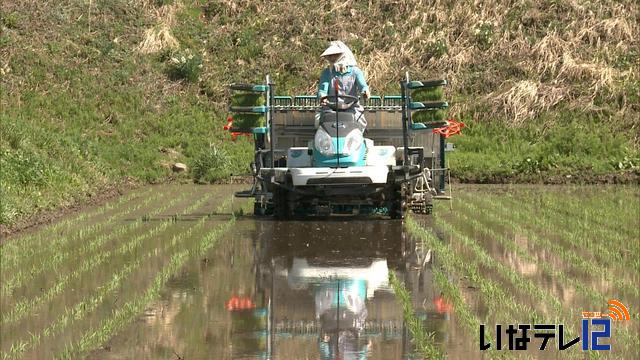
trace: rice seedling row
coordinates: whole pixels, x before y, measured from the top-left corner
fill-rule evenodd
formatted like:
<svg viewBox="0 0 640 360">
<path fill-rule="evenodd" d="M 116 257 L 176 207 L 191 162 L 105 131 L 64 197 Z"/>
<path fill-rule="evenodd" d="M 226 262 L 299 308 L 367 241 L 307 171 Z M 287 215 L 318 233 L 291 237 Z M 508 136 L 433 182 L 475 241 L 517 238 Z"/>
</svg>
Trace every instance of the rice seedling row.
<svg viewBox="0 0 640 360">
<path fill-rule="evenodd" d="M 596 303 L 608 300 L 603 294 L 593 291 L 593 289 L 579 280 L 566 275 L 564 271 L 553 268 L 548 262 L 541 260 L 518 247 L 512 239 L 508 238 L 503 234 L 496 231 L 473 217 L 472 214 L 477 213 L 479 210 L 470 203 L 466 202 L 462 206 L 467 212 L 456 212 L 456 217 L 462 221 L 471 224 L 474 229 L 496 241 L 506 249 L 516 254 L 521 258 L 529 262 L 536 263 L 541 266 L 544 273 L 549 276 L 560 279 L 562 282 L 571 284 L 581 295 L 587 298 L 591 303 Z"/>
<path fill-rule="evenodd" d="M 452 304 L 459 322 L 461 322 L 465 330 L 470 334 L 476 333 L 481 323 L 479 319 L 474 315 L 469 307 L 464 301 L 463 297 L 459 289 L 460 285 L 459 282 L 452 281 L 444 272 L 439 269 L 434 269 L 433 274 L 434 284 L 440 289 L 442 293 Z M 493 348 L 488 350 L 485 355 L 491 359 L 515 359 L 516 357 L 512 353 L 504 352 L 500 352 Z M 491 334 L 486 334 L 485 337 L 486 341 L 493 342 Z"/>
<path fill-rule="evenodd" d="M 96 348 L 113 336 L 118 331 L 122 329 L 132 321 L 153 299 L 157 298 L 161 290 L 169 278 L 173 276 L 186 262 L 190 257 L 202 255 L 219 241 L 220 236 L 227 232 L 233 225 L 236 219 L 233 214 L 231 219 L 225 223 L 218 226 L 204 236 L 196 247 L 192 249 L 186 249 L 173 255 L 169 263 L 155 278 L 152 285 L 142 294 L 136 298 L 126 303 L 118 309 L 114 310 L 110 318 L 106 319 L 98 328 L 89 330 L 75 343 L 68 345 L 60 358 L 65 359 L 76 358 L 89 351 Z"/>
<path fill-rule="evenodd" d="M 481 275 L 477 262 L 467 260 L 455 254 L 449 245 L 445 245 L 430 231 L 422 227 L 411 218 L 406 221 L 407 230 L 436 252 L 440 263 L 446 273 L 463 276 L 478 289 L 484 303 L 489 310 L 489 314 L 498 321 L 507 322 L 513 321 L 516 316 L 521 317 L 523 313 L 527 319 L 534 321 L 543 319 L 541 315 L 534 309 L 521 303 L 514 297 L 503 290 L 502 286 L 495 281 Z M 472 335 L 477 331 L 480 322 L 467 306 L 459 302 L 456 307 L 456 312 L 460 311 L 462 322 Z M 459 296 L 459 290 L 448 289 L 451 294 Z M 458 289 L 463 286 L 458 282 L 454 288 Z"/>
<path fill-rule="evenodd" d="M 586 211 L 593 213 L 601 217 L 607 217 L 611 214 L 619 215 L 618 219 L 623 220 L 637 220 L 633 215 L 633 210 L 638 210 L 638 202 L 630 201 L 635 197 L 636 200 L 640 199 L 640 193 L 636 187 L 630 186 L 626 187 L 615 187 L 615 194 L 608 190 L 614 190 L 610 187 L 604 187 L 595 192 L 590 193 L 586 190 L 582 188 L 577 188 L 577 194 L 572 194 L 566 195 L 561 198 L 561 203 L 566 205 L 571 209 Z M 554 198 L 550 194 L 542 193 L 543 198 L 550 197 L 549 201 L 552 202 Z"/>
<path fill-rule="evenodd" d="M 403 309 L 403 317 L 405 321 L 405 325 L 411 334 L 412 342 L 417 352 L 421 354 L 426 359 L 444 359 L 444 353 L 434 344 L 435 340 L 435 334 L 426 332 L 421 320 L 416 317 L 411 301 L 410 295 L 402 283 L 392 270 L 389 274 L 389 281 L 393 289 L 395 294 Z"/>
<path fill-rule="evenodd" d="M 504 197 L 499 200 L 501 205 L 521 214 L 530 220 L 531 225 L 537 226 L 543 229 L 553 229 L 554 233 L 561 237 L 567 246 L 582 247 L 592 254 L 598 262 L 602 264 L 614 261 L 621 264 L 626 264 L 626 259 L 624 255 L 632 255 L 628 245 L 633 243 L 632 239 L 620 235 L 616 233 L 610 232 L 601 227 L 594 227 L 589 223 L 583 223 L 578 220 L 568 221 L 564 217 L 560 217 L 554 212 L 543 206 L 539 209 L 539 213 L 532 214 L 531 207 L 527 209 L 522 206 L 522 202 Z M 486 200 L 495 199 L 489 196 Z"/>
<path fill-rule="evenodd" d="M 2 358 L 7 359 L 18 358 L 25 352 L 38 346 L 43 339 L 47 337 L 54 336 L 60 332 L 75 321 L 81 319 L 86 313 L 94 310 L 110 292 L 112 292 L 119 287 L 123 279 L 139 267 L 143 260 L 147 260 L 147 257 L 142 257 L 125 266 L 125 268 L 114 274 L 112 278 L 107 284 L 100 287 L 97 293 L 92 296 L 86 298 L 72 307 L 67 308 L 63 314 L 39 333 L 31 334 L 29 340 L 25 341 L 19 341 L 11 345 L 11 347 L 8 353 L 2 353 Z M 154 255 L 150 252 L 147 256 Z"/>
<path fill-rule="evenodd" d="M 477 289 L 483 303 L 488 309 L 487 318 L 492 318 L 497 322 L 506 323 L 525 313 L 525 317 L 534 321 L 541 318 L 540 314 L 527 305 L 519 304 L 515 298 L 504 291 L 496 281 L 488 279 L 480 275 L 480 271 L 476 263 L 471 263 L 461 257 L 456 255 L 449 244 L 445 244 L 432 233 L 410 218 L 405 224 L 409 233 L 416 237 L 436 252 L 440 264 L 443 270 L 437 268 L 433 269 L 434 281 L 445 297 L 452 302 L 458 320 L 470 336 L 477 333 L 480 324 L 488 320 L 481 321 L 473 312 L 465 301 L 460 289 L 466 287 L 461 281 L 457 281 L 455 277 L 463 277 Z M 515 358 L 514 354 L 492 349 L 485 353 L 490 358 L 497 358 L 508 359 Z M 492 342 L 492 334 L 486 334 L 485 338 L 488 342 Z M 456 275 L 454 278 L 445 274 Z"/>
<path fill-rule="evenodd" d="M 135 198 L 142 197 L 150 193 L 153 189 L 147 189 L 140 192 L 136 192 L 120 197 L 116 201 L 108 203 L 90 212 L 83 212 L 73 217 L 69 217 L 49 226 L 47 226 L 38 232 L 27 235 L 17 239 L 13 239 L 0 247 L 0 251 L 3 261 L 0 265 L 0 272 L 11 268 L 16 265 L 3 260 L 8 259 L 12 259 L 23 255 L 31 249 L 40 247 L 44 245 L 46 240 L 46 245 L 50 244 L 49 239 L 52 233 L 58 233 L 65 229 L 73 228 L 78 223 L 86 220 L 88 221 L 105 213 L 110 210 L 116 209 L 119 205 L 126 205 Z"/>
<path fill-rule="evenodd" d="M 466 277 L 470 283 L 474 284 L 483 296 L 483 299 L 493 316 L 507 320 L 507 315 L 525 314 L 528 319 L 540 319 L 542 316 L 529 306 L 519 302 L 516 298 L 504 291 L 502 286 L 496 281 L 485 277 L 481 275 L 480 262 L 469 259 L 465 259 L 455 254 L 450 244 L 446 245 L 442 243 L 434 234 L 423 228 L 412 220 L 412 222 L 407 222 L 407 229 L 435 250 L 446 272 Z M 493 302 L 503 303 L 507 304 L 507 309 L 501 306 L 501 308 L 493 307 Z"/>
<path fill-rule="evenodd" d="M 481 322 L 473 313 L 464 301 L 459 289 L 465 286 L 459 282 L 456 282 L 447 277 L 444 272 L 466 277 L 468 281 L 476 285 L 489 312 L 488 316 L 493 317 L 494 323 L 513 323 L 514 319 L 522 323 L 562 323 L 563 319 L 556 314 L 544 317 L 535 309 L 523 304 L 514 297 L 503 290 L 502 284 L 481 275 L 477 263 L 472 262 L 455 255 L 450 245 L 445 245 L 430 231 L 424 228 L 410 218 L 406 223 L 408 232 L 419 238 L 436 252 L 444 270 L 434 270 L 434 280 L 439 288 L 453 303 L 456 313 L 470 334 L 476 333 Z M 509 352 L 497 351 L 492 348 L 485 354 L 490 358 L 509 358 L 522 357 L 522 355 Z M 577 336 L 577 329 L 570 325 L 565 327 L 565 335 L 570 336 Z M 570 358 L 579 358 L 583 354 L 579 352 L 569 352 L 564 354 Z M 492 342 L 490 334 L 485 334 L 486 341 Z M 528 353 L 525 357 L 532 358 Z"/>
<path fill-rule="evenodd" d="M 577 194 L 570 192 L 559 193 L 558 191 L 541 192 L 537 189 L 523 192 L 517 191 L 513 196 L 509 195 L 504 197 L 507 198 L 521 200 L 522 204 L 539 204 L 542 210 L 548 209 L 553 210 L 555 215 L 559 212 L 566 214 L 561 218 L 571 219 L 584 217 L 588 213 L 593 220 L 598 220 L 607 219 L 600 224 L 606 228 L 615 228 L 612 230 L 618 230 L 623 229 L 629 224 L 638 222 L 637 214 L 640 209 L 637 202 L 629 201 L 629 198 L 638 197 L 638 192 L 633 193 L 634 189 L 630 187 L 628 196 L 624 190 L 619 197 L 625 201 L 616 201 L 612 199 L 612 193 L 603 191 L 592 194 L 585 193 L 585 189 L 577 188 Z"/>
<path fill-rule="evenodd" d="M 590 286 L 575 278 L 569 276 L 563 271 L 554 268 L 545 261 L 541 261 L 515 245 L 513 241 L 473 218 L 470 214 L 477 214 L 480 210 L 470 203 L 465 203 L 464 208 L 468 209 L 467 215 L 457 212 L 455 216 L 461 219 L 461 221 L 469 223 L 473 225 L 474 229 L 479 231 L 499 242 L 502 246 L 515 253 L 522 258 L 528 261 L 537 263 L 541 267 L 543 272 L 550 276 L 558 279 L 573 286 L 576 290 L 590 302 L 595 305 L 605 303 L 609 300 L 609 297 L 595 290 Z M 622 329 L 623 336 L 630 337 L 627 329 Z M 632 342 L 638 343 L 637 339 Z M 568 314 L 573 317 L 573 313 Z"/>
<path fill-rule="evenodd" d="M 440 217 L 436 217 L 435 222 L 439 227 L 451 235 L 463 245 L 474 253 L 479 261 L 479 263 L 483 265 L 488 269 L 496 270 L 501 276 L 510 282 L 517 288 L 528 295 L 542 303 L 546 302 L 557 314 L 562 313 L 563 307 L 560 301 L 554 296 L 548 292 L 541 289 L 529 279 L 523 277 L 512 269 L 497 261 L 481 246 L 473 239 L 468 236 L 448 222 Z"/>
<path fill-rule="evenodd" d="M 618 208 L 616 202 L 627 200 L 630 196 L 639 196 L 638 189 L 633 185 L 628 185 L 612 186 L 606 185 L 602 186 L 580 185 L 554 186 L 549 186 L 541 187 L 536 185 L 530 186 L 525 186 L 515 185 L 508 190 L 515 190 L 517 194 L 526 197 L 535 197 L 539 198 L 544 197 L 557 198 L 561 196 L 563 201 L 569 202 L 579 207 L 587 205 L 598 208 Z"/>
<path fill-rule="evenodd" d="M 114 221 L 126 218 L 135 212 L 150 206 L 156 201 L 163 201 L 165 193 L 155 193 L 147 197 L 137 204 L 130 205 L 112 214 L 108 217 L 92 224 L 82 225 L 73 233 L 58 237 L 48 238 L 47 243 L 40 247 L 34 247 L 29 249 L 22 254 L 25 258 L 30 260 L 34 257 L 45 257 L 52 253 L 62 251 L 67 247 L 73 247 L 76 242 L 79 242 L 89 237 L 93 236 L 101 230 L 110 229 Z"/>
<path fill-rule="evenodd" d="M 563 307 L 559 299 L 551 293 L 543 290 L 531 281 L 512 270 L 493 258 L 484 251 L 475 241 L 459 231 L 455 227 L 439 218 L 436 217 L 436 224 L 455 237 L 463 242 L 465 246 L 472 249 L 480 259 L 482 264 L 497 271 L 501 275 L 522 291 L 535 300 L 539 304 L 547 303 L 554 311 L 553 317 L 556 323 L 572 324 L 570 320 L 578 318 L 578 313 L 572 309 L 567 309 Z M 617 331 L 618 336 L 624 340 L 624 343 L 638 345 L 638 340 L 627 328 L 622 328 Z M 571 325 L 566 326 L 569 334 L 576 334 L 576 328 Z M 534 323 L 541 323 L 539 318 L 538 321 L 531 321 Z"/>
<path fill-rule="evenodd" d="M 624 216 L 619 216 L 626 210 L 618 208 L 603 210 L 602 203 L 603 199 L 600 199 L 600 204 L 589 206 L 583 202 L 565 201 L 565 198 L 560 199 L 543 194 L 542 203 L 544 210 L 557 216 L 559 213 L 562 218 L 568 218 L 576 220 L 582 224 L 587 229 L 591 228 L 595 226 L 596 231 L 606 233 L 614 233 L 624 237 L 638 237 L 640 229 L 629 227 L 628 224 L 633 223 L 640 226 L 639 219 L 624 219 Z M 640 205 L 625 211 L 635 212 L 637 215 L 640 210 Z"/>
<path fill-rule="evenodd" d="M 485 204 L 483 215 L 488 219 L 499 222 L 508 227 L 513 231 L 518 231 L 523 233 L 533 242 L 552 251 L 573 267 L 586 274 L 592 274 L 593 266 L 582 257 L 574 252 L 567 249 L 559 244 L 544 237 L 538 236 L 537 232 L 524 226 L 531 218 L 519 213 L 517 209 L 509 209 L 483 199 L 477 196 L 476 200 Z M 625 280 L 613 277 L 608 267 L 609 263 L 599 267 L 599 275 L 607 279 L 613 279 L 615 286 L 638 297 L 640 294 L 640 290 L 632 284 L 628 284 Z"/>
<path fill-rule="evenodd" d="M 105 285 L 99 288 L 99 292 L 91 296 L 86 297 L 78 303 L 72 307 L 67 308 L 61 316 L 38 334 L 32 334 L 29 341 L 21 341 L 12 345 L 9 352 L 3 354 L 3 358 L 13 358 L 18 357 L 25 352 L 36 347 L 44 338 L 56 335 L 63 331 L 69 325 L 80 320 L 89 313 L 96 309 L 99 304 L 112 292 L 120 287 L 123 280 L 143 263 L 148 260 L 158 255 L 157 249 L 152 249 L 147 254 L 127 265 L 119 272 Z M 165 243 L 163 250 L 166 252 L 178 246 L 182 240 L 192 234 L 194 230 L 203 226 L 207 218 L 203 217 L 195 224 L 179 234 L 174 235 L 169 243 Z M 133 250 L 142 240 L 142 235 L 129 243 L 123 245 L 116 251 L 121 255 Z M 185 210 L 184 213 L 194 210 L 210 197 L 205 197 Z M 154 233 L 158 233 L 163 230 L 172 223 L 167 220 L 159 225 Z"/>
<path fill-rule="evenodd" d="M 452 304 L 458 320 L 469 335 L 476 332 L 479 327 L 481 322 L 473 313 L 470 307 L 464 302 L 463 297 L 459 289 L 459 282 L 451 280 L 441 269 L 434 269 L 433 273 L 434 275 L 434 282 L 444 295 Z"/>
<path fill-rule="evenodd" d="M 583 257 L 577 254 L 573 251 L 577 246 L 577 244 L 573 244 L 565 239 L 562 239 L 564 246 L 537 235 L 538 230 L 548 230 L 554 228 L 552 224 L 545 224 L 540 220 L 536 220 L 536 216 L 525 212 L 517 206 L 509 207 L 504 205 L 501 200 L 493 198 L 489 199 L 482 199 L 478 198 L 473 201 L 483 209 L 487 217 L 498 221 L 514 230 L 518 230 L 528 235 L 535 234 L 533 241 L 544 241 L 544 246 L 553 244 L 554 248 L 554 252 L 561 256 L 570 256 L 572 260 L 572 264 L 576 266 L 581 267 L 583 271 L 589 271 L 590 269 L 585 262 Z M 537 225 L 537 228 L 531 228 L 530 221 Z"/>
<path fill-rule="evenodd" d="M 485 219 L 501 224 L 506 227 L 510 231 L 515 233 L 519 230 L 522 230 L 522 226 L 515 222 L 498 215 L 493 211 L 483 211 L 484 209 L 478 206 L 472 201 L 461 203 L 462 208 L 467 210 L 466 221 L 477 225 L 478 229 L 494 237 L 506 245 L 519 250 L 509 239 L 486 226 L 480 224 L 471 214 L 476 213 L 483 212 Z M 528 239 L 532 241 L 541 248 L 549 249 L 551 247 L 552 253 L 560 258 L 567 263 L 573 268 L 589 276 L 593 274 L 591 266 L 588 266 L 586 261 L 575 254 L 567 255 L 567 251 L 555 243 L 542 237 L 533 234 L 527 233 Z M 616 286 L 624 291 L 639 296 L 639 289 L 633 284 L 628 283 L 623 280 L 617 280 Z M 586 291 L 590 288 L 583 284 L 576 289 L 582 289 Z M 567 281 L 579 284 L 579 280 L 567 278 Z M 596 300 L 595 294 L 585 294 L 585 296 L 590 296 L 592 300 Z M 522 256 L 530 256 L 527 254 L 523 252 Z"/>
<path fill-rule="evenodd" d="M 165 220 L 157 226 L 135 237 L 127 243 L 121 245 L 117 250 L 113 251 L 108 250 L 104 252 L 99 252 L 92 257 L 87 259 L 74 271 L 65 275 L 41 295 L 34 298 L 19 301 L 9 312 L 0 319 L 0 326 L 9 324 L 18 321 L 28 314 L 50 301 L 57 295 L 63 292 L 68 284 L 73 280 L 77 279 L 82 275 L 95 268 L 115 256 L 130 253 L 135 249 L 140 247 L 143 241 L 150 238 L 164 230 L 172 224 L 169 220 Z M 185 209 L 183 213 L 187 213 L 199 207 L 211 197 L 205 196 Z M 139 219 L 137 222 L 129 225 L 125 231 L 120 231 L 113 233 L 114 237 L 124 235 L 129 232 L 134 225 L 142 223 Z M 157 212 L 162 212 L 165 208 L 160 208 Z M 168 202 L 167 207 L 171 206 Z"/>
<path fill-rule="evenodd" d="M 566 212 L 564 208 L 565 205 L 564 198 L 547 199 L 543 198 L 541 202 L 537 204 L 536 214 L 555 225 L 572 232 L 578 232 L 582 235 L 589 236 L 596 240 L 618 246 L 623 248 L 629 245 L 626 240 L 632 235 L 628 223 L 623 221 L 619 215 L 620 210 L 613 212 L 607 212 L 597 211 L 595 207 L 584 206 L 581 212 L 575 211 Z M 512 203 L 518 200 L 511 197 L 505 197 L 505 201 Z M 531 210 L 533 206 L 529 205 L 527 209 Z"/>
<path fill-rule="evenodd" d="M 108 241 L 125 235 L 141 226 L 145 223 L 143 220 L 139 219 L 134 222 L 124 227 L 116 229 L 109 233 L 97 237 L 80 247 L 74 250 L 65 252 L 59 252 L 39 263 L 34 264 L 30 269 L 20 270 L 10 279 L 4 282 L 1 289 L 3 294 L 9 294 L 14 289 L 22 285 L 47 270 L 55 271 L 60 265 L 65 263 L 72 255 L 77 256 L 83 256 L 98 249 Z M 152 211 L 149 215 L 154 216 L 164 211 L 187 196 L 183 194 L 180 196 L 172 199 L 162 206 Z M 143 204 L 139 204 L 133 207 L 131 211 L 140 208 L 152 200 L 147 199 Z M 110 225 L 113 219 L 98 226 L 102 227 Z M 95 226 L 91 228 L 95 231 Z"/>
<path fill-rule="evenodd" d="M 36 257 L 44 257 L 49 254 L 54 254 L 53 256 L 59 255 L 64 246 L 70 243 L 72 244 L 88 237 L 112 225 L 113 221 L 118 218 L 124 218 L 129 214 L 146 206 L 153 201 L 163 197 L 165 193 L 157 193 L 138 204 L 130 206 L 122 211 L 117 213 L 102 221 L 92 225 L 82 227 L 72 234 L 51 239 L 45 244 L 38 246 L 33 246 L 22 250 L 20 254 L 8 255 L 3 254 L 3 264 L 6 260 L 6 266 L 10 269 L 20 268 L 24 267 L 21 262 L 31 261 Z"/>
<path fill-rule="evenodd" d="M 543 262 L 538 262 L 542 269 L 549 274 L 556 276 L 562 280 L 574 286 L 574 288 L 595 304 L 600 303 L 605 303 L 609 299 L 604 295 L 599 293 L 592 288 L 582 283 L 578 280 L 569 277 L 563 272 L 552 269 L 549 265 Z M 622 328 L 618 330 L 619 336 L 625 339 L 625 343 L 629 344 L 640 345 L 639 339 L 632 334 L 629 329 Z M 632 293 L 637 296 L 638 289 L 634 284 L 628 285 L 620 280 L 616 287 Z M 512 242 L 492 232 L 496 241 L 502 242 L 505 247 L 510 247 L 513 249 L 518 249 Z M 483 211 L 484 217 L 503 224 L 508 221 L 503 218 L 494 215 L 490 212 Z M 469 208 L 472 213 L 479 213 L 483 210 L 476 208 L 471 202 L 467 202 L 465 206 Z M 473 227 L 477 230 L 482 231 L 483 226 L 476 221 L 466 217 L 465 221 L 474 223 L 477 227 Z M 577 317 L 573 310 L 565 311 L 565 317 L 569 319 Z M 531 258 L 530 255 L 523 252 L 518 252 L 522 257 L 531 259 L 533 261 L 537 261 Z M 546 247 L 550 245 L 546 243 L 538 245 L 542 247 Z M 592 271 L 586 271 L 587 274 L 592 274 Z M 465 217 L 462 216 L 455 214 L 459 217 Z M 559 253 L 556 249 L 555 253 Z M 579 263 L 584 265 L 584 262 Z"/>
<path fill-rule="evenodd" d="M 583 296 L 594 305 L 606 303 L 610 298 L 596 291 L 591 287 L 574 278 L 568 276 L 562 271 L 555 269 L 544 261 L 540 261 L 516 246 L 514 242 L 493 230 L 476 220 L 468 216 L 456 212 L 456 217 L 465 222 L 470 223 L 474 226 L 474 230 L 477 230 L 496 240 L 504 247 L 526 260 L 537 263 L 547 275 L 551 276 L 571 285 Z M 631 334 L 629 330 L 621 327 L 618 331 L 619 336 L 623 337 L 626 343 L 640 345 L 640 341 Z M 565 321 L 572 318 L 576 318 L 578 315 L 571 310 L 564 311 L 564 317 Z M 477 209 L 467 203 L 467 207 L 471 213 L 478 213 Z"/>
</svg>

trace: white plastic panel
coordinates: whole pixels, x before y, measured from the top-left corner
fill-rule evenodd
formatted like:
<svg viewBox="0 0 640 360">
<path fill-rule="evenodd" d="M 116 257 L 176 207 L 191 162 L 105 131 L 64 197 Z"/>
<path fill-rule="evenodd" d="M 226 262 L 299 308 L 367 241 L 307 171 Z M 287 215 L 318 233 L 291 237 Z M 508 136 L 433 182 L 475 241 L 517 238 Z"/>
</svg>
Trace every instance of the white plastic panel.
<svg viewBox="0 0 640 360">
<path fill-rule="evenodd" d="M 288 149 L 287 160 L 287 166 L 290 168 L 306 167 L 310 167 L 312 162 L 312 156 L 308 154 L 308 147 L 293 147 Z"/>
</svg>

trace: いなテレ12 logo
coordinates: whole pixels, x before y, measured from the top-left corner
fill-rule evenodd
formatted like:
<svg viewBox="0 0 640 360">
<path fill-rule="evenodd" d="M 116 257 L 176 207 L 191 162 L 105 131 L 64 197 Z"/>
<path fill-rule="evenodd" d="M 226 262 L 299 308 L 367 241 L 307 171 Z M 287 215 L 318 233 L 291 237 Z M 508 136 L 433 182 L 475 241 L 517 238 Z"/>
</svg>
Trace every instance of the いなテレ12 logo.
<svg viewBox="0 0 640 360">
<path fill-rule="evenodd" d="M 608 301 L 609 309 L 609 313 L 591 312 L 582 312 L 582 350 L 603 350 L 607 351 L 611 349 L 611 344 L 601 344 L 598 339 L 611 338 L 611 321 L 626 321 L 630 320 L 630 315 L 628 309 L 623 303 L 616 299 L 612 299 Z M 593 330 L 593 326 L 602 326 L 602 330 Z"/>
<path fill-rule="evenodd" d="M 503 335 L 505 335 L 506 349 L 511 350 L 527 350 L 532 339 L 541 339 L 539 350 L 545 350 L 552 339 L 556 340 L 558 350 L 563 351 L 577 344 L 582 340 L 582 350 L 606 351 L 611 350 L 611 344 L 606 344 L 604 340 L 612 337 L 612 321 L 630 321 L 630 315 L 626 306 L 618 300 L 613 299 L 608 302 L 609 308 L 608 313 L 582 311 L 581 336 L 572 339 L 565 337 L 565 324 L 511 324 L 504 327 L 500 324 L 496 324 L 495 339 L 495 345 L 487 341 L 485 334 L 485 324 L 480 324 L 480 350 L 487 350 L 493 347 L 497 350 L 503 350 Z"/>
</svg>

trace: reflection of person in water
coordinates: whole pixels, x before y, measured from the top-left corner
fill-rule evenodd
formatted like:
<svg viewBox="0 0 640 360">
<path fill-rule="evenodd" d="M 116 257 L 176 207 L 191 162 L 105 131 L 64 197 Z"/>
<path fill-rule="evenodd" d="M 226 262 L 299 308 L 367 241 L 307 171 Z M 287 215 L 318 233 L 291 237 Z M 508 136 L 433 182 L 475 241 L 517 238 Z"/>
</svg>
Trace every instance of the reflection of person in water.
<svg viewBox="0 0 640 360">
<path fill-rule="evenodd" d="M 352 279 L 337 279 L 328 282 L 316 285 L 314 289 L 315 294 L 316 316 L 320 323 L 319 351 L 322 359 L 334 359 L 338 357 L 344 359 L 365 359 L 370 350 L 371 342 L 361 338 L 367 315 L 366 302 L 367 290 L 366 280 Z"/>
<path fill-rule="evenodd" d="M 372 341 L 369 339 L 363 339 L 355 333 L 349 330 L 342 330 L 337 335 L 335 334 L 324 333 L 321 337 L 319 343 L 319 350 L 321 359 L 333 360 L 334 359 L 364 359 L 368 358 L 371 352 Z"/>
</svg>

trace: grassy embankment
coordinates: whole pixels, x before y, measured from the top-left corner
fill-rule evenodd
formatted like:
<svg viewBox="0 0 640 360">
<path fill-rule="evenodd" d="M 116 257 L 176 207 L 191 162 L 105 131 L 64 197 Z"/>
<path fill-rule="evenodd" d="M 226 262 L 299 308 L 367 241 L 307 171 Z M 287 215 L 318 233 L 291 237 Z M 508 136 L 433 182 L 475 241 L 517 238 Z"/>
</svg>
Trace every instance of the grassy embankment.
<svg viewBox="0 0 640 360">
<path fill-rule="evenodd" d="M 633 0 L 579 4 L 562 1 L 523 2 L 512 6 L 502 1 L 487 1 L 479 8 L 445 2 L 383 4 L 316 2 L 239 3 L 230 1 L 152 0 L 79 1 L 70 0 L 62 2 L 5 1 L 0 5 L 1 131 L 2 203 L 0 225 L 11 225 L 41 211 L 79 202 L 107 187 L 124 181 L 159 182 L 174 176 L 169 168 L 175 161 L 187 162 L 189 174 L 180 176 L 206 182 L 245 172 L 251 157 L 249 142 L 230 143 L 220 129 L 225 122 L 226 84 L 235 81 L 258 81 L 268 71 L 274 78 L 280 94 L 312 93 L 323 63 L 317 57 L 330 37 L 341 38 L 352 47 L 375 93 L 397 93 L 397 80 L 406 69 L 417 77 L 445 77 L 451 82 L 446 95 L 452 105 L 451 115 L 467 123 L 464 136 L 452 138 L 458 149 L 450 158 L 453 175 L 463 181 L 544 181 L 566 179 L 586 180 L 637 177 L 640 162 L 638 124 L 640 98 L 638 4 Z"/>
</svg>

